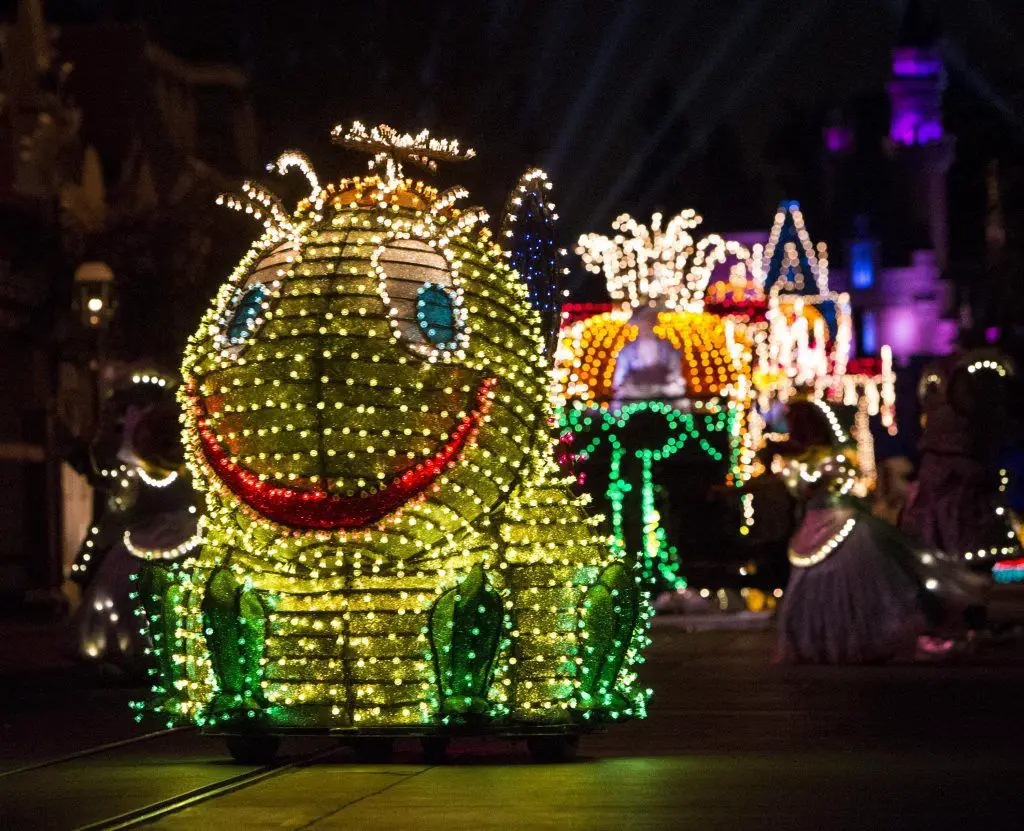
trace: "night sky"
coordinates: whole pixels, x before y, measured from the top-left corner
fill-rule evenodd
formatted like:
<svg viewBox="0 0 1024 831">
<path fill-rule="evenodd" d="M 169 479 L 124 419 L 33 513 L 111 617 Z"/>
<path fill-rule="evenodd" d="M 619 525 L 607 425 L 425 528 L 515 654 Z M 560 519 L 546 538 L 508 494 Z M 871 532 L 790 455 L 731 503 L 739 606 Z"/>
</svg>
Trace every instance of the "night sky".
<svg viewBox="0 0 1024 831">
<path fill-rule="evenodd" d="M 461 137 L 478 148 L 482 160 L 469 169 L 449 173 L 494 199 L 499 188 L 495 172 L 511 181 L 518 167 L 537 162 L 549 168 L 569 233 L 602 226 L 623 206 L 681 208 L 689 195 L 685 174 L 725 130 L 739 146 L 743 164 L 768 183 L 754 198 L 768 205 L 777 198 L 760 148 L 794 110 L 822 110 L 868 94 L 882 95 L 889 68 L 889 51 L 902 16 L 903 0 L 737 0 L 611 3 L 580 0 L 561 2 L 224 2 L 176 2 L 153 14 L 155 28 L 168 44 L 197 57 L 233 56 L 251 70 L 267 155 L 291 144 L 309 148 L 324 166 L 334 154 L 325 138 L 330 126 L 342 119 L 386 120 L 405 130 L 426 126 Z M 950 70 L 993 116 L 1020 131 L 1024 106 L 1007 98 L 1007 90 L 1023 88 L 1024 64 L 1014 36 L 1024 32 L 1024 5 L 1016 0 L 975 0 L 969 4 L 948 0 L 936 4 L 956 63 Z M 694 183 L 693 197 L 710 186 Z"/>
<path fill-rule="evenodd" d="M 162 0 L 147 3 L 101 0 L 55 0 L 46 5 L 53 19 L 145 19 L 153 37 L 185 58 L 239 63 L 250 74 L 260 128 L 260 151 L 267 159 L 293 145 L 310 152 L 324 176 L 351 173 L 363 163 L 329 145 L 329 129 L 341 120 L 386 121 L 405 131 L 427 127 L 477 147 L 479 160 L 441 174 L 443 183 L 462 182 L 493 212 L 501 209 L 504 194 L 524 167 L 539 163 L 552 174 L 566 241 L 585 231 L 603 229 L 617 212 L 697 207 L 716 231 L 765 226 L 779 197 L 813 199 L 794 165 L 813 169 L 820 150 L 820 126 L 831 107 L 865 107 L 874 113 L 872 144 L 884 133 L 889 51 L 898 31 L 905 0 L 633 0 L 617 3 L 594 0 L 467 0 L 340 2 L 249 0 Z M 942 21 L 950 70 L 947 126 L 959 134 L 959 158 L 990 151 L 966 134 L 981 124 L 1003 144 L 1019 149 L 1024 132 L 1024 62 L 1018 45 L 1024 32 L 1024 4 L 1017 0 L 937 0 L 932 4 Z"/>
</svg>

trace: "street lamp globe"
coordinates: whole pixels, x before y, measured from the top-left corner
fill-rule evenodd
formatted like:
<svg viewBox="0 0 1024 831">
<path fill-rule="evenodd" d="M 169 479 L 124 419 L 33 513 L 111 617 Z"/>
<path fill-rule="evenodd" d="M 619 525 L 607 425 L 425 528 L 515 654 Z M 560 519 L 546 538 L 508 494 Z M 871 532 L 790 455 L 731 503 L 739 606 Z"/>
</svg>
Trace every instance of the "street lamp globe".
<svg viewBox="0 0 1024 831">
<path fill-rule="evenodd" d="M 83 326 L 94 329 L 105 328 L 109 323 L 114 311 L 114 275 L 112 269 L 106 263 L 98 261 L 90 261 L 79 264 L 74 276 L 76 303 Z"/>
</svg>

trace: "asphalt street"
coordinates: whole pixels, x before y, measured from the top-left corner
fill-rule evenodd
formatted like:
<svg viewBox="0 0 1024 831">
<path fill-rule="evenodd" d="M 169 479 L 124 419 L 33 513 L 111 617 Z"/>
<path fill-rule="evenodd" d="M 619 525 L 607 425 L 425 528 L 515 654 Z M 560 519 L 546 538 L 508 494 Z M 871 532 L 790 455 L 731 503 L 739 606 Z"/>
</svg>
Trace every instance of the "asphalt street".
<svg viewBox="0 0 1024 831">
<path fill-rule="evenodd" d="M 141 738 L 148 731 L 132 723 L 126 702 L 138 693 L 129 683 L 113 681 L 60 661 L 0 677 L 5 705 L 0 731 L 0 828 L 18 829 L 140 826 L 169 829 L 664 829 L 1024 829 L 1024 732 L 1019 725 L 1024 694 L 1024 642 L 985 643 L 973 652 L 946 663 L 855 667 L 779 667 L 772 663 L 773 632 L 685 632 L 664 623 L 657 625 L 643 677 L 656 691 L 649 719 L 584 737 L 577 762 L 558 764 L 532 764 L 523 745 L 501 740 L 456 740 L 445 764 L 426 764 L 414 741 L 402 742 L 392 763 L 366 765 L 329 739 L 294 739 L 284 743 L 281 768 L 264 770 L 230 764 L 221 740 L 185 730 Z M 4 658 L 17 650 L 7 641 Z"/>
</svg>

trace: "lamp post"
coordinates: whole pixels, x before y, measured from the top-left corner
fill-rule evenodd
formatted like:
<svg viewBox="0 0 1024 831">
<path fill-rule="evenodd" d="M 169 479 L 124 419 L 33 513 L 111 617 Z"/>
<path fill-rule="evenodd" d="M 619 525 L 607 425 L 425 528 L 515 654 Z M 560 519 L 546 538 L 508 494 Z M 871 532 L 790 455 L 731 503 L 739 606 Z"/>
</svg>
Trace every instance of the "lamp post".
<svg viewBox="0 0 1024 831">
<path fill-rule="evenodd" d="M 99 418 L 102 396 L 103 374 L 105 367 L 105 335 L 116 309 L 114 273 L 107 263 L 99 261 L 86 261 L 79 265 L 74 274 L 74 307 L 83 330 L 91 336 L 89 368 L 93 378 L 93 422 Z"/>
<path fill-rule="evenodd" d="M 105 262 L 89 261 L 79 265 L 74 275 L 75 291 L 75 303 L 82 325 L 98 332 L 105 330 L 115 311 L 114 278 L 113 271 Z"/>
</svg>

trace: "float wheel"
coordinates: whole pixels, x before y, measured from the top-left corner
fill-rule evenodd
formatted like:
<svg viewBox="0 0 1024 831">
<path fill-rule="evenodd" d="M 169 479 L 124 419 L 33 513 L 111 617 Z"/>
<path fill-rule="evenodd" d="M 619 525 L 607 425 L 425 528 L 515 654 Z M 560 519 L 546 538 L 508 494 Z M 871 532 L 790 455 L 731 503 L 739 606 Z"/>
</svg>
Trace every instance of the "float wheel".
<svg viewBox="0 0 1024 831">
<path fill-rule="evenodd" d="M 351 740 L 350 745 L 358 761 L 365 763 L 385 763 L 391 761 L 394 751 L 394 740 L 386 737 L 362 737 Z"/>
<path fill-rule="evenodd" d="M 280 737 L 271 735 L 247 734 L 235 734 L 227 737 L 227 748 L 233 760 L 238 764 L 264 766 L 270 765 L 275 761 L 280 745 Z"/>
<path fill-rule="evenodd" d="M 537 762 L 546 763 L 568 762 L 576 758 L 579 742 L 579 737 L 574 735 L 545 735 L 527 737 L 527 746 L 532 759 Z"/>
</svg>

